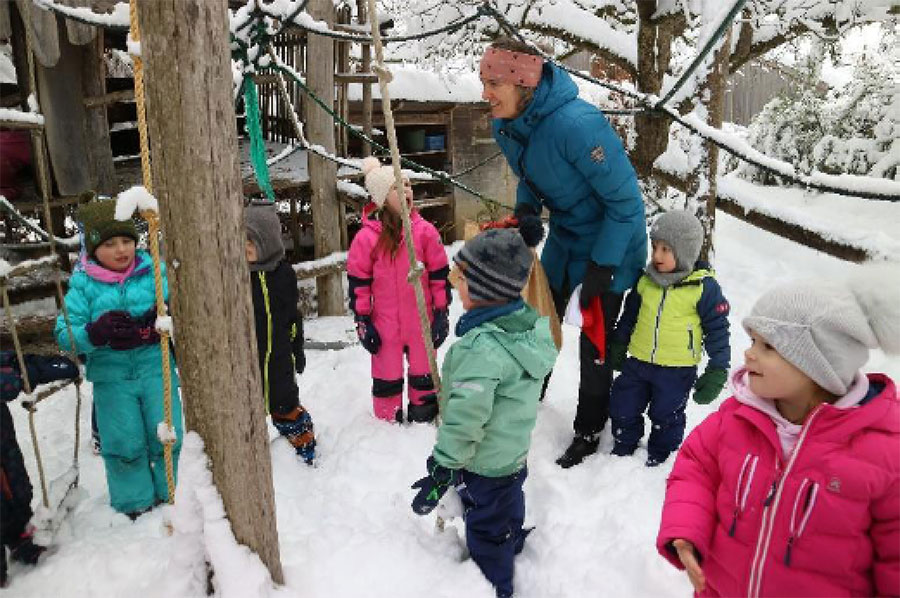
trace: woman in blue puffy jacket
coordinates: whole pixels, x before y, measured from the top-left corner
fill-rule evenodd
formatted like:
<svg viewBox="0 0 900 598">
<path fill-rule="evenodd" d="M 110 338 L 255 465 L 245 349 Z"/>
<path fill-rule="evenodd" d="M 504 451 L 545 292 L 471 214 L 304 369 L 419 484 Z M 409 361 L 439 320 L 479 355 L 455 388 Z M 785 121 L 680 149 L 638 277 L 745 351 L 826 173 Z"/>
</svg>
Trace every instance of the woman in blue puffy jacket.
<svg viewBox="0 0 900 598">
<path fill-rule="evenodd" d="M 481 63 L 482 97 L 491 104 L 493 135 L 519 180 L 515 213 L 523 237 L 530 246 L 537 245 L 544 233 L 539 214 L 545 206 L 549 212 L 549 234 L 540 258 L 549 280 L 557 310 L 561 315 L 574 289 L 581 283 L 581 306 L 588 307 L 598 297 L 605 317 L 607 337 L 620 309 L 623 295 L 637 280 L 647 260 L 647 235 L 643 203 L 635 172 L 619 138 L 599 109 L 578 98 L 578 89 L 566 71 L 542 59 L 530 46 L 516 40 L 501 37 L 487 49 Z M 564 468 L 574 466 L 597 449 L 599 434 L 607 420 L 612 373 L 597 347 L 582 333 L 580 340 L 581 375 L 577 411 L 574 423 L 575 438 L 558 462 Z"/>
<path fill-rule="evenodd" d="M 152 259 L 145 251 L 136 250 L 137 232 L 133 221 L 114 219 L 115 201 L 85 203 L 78 211 L 78 220 L 82 227 L 85 251 L 70 279 L 65 301 L 74 338 L 70 339 L 62 314 L 56 321 L 55 334 L 60 347 L 67 349 L 73 339 L 79 353 L 86 357 L 86 378 L 93 383 L 93 397 L 112 507 L 133 519 L 168 498 L 163 445 L 158 435 L 158 424 L 164 421 L 164 396 L 160 340 L 155 328 L 155 291 Z M 177 463 L 182 435 L 181 410 L 175 364 L 172 359 L 172 415 L 176 438 L 172 459 Z M 164 294 L 167 298 L 166 274 L 163 268 Z"/>
</svg>

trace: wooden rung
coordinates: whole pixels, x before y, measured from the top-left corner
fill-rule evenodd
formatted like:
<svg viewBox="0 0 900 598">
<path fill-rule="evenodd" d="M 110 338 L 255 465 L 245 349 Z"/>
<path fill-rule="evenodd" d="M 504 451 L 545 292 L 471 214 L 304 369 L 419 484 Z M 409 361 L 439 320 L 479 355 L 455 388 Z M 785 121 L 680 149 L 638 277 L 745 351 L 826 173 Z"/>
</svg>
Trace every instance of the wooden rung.
<svg viewBox="0 0 900 598">
<path fill-rule="evenodd" d="M 373 84 L 378 83 L 378 76 L 374 73 L 334 73 L 334 79 L 336 83 L 366 83 Z"/>
<path fill-rule="evenodd" d="M 426 198 L 414 201 L 414 206 L 418 209 L 437 207 L 450 206 L 452 203 L 452 196 L 443 196 L 445 197 L 431 198 Z"/>
<path fill-rule="evenodd" d="M 50 200 L 49 205 L 51 208 L 62 207 L 75 204 L 84 203 L 90 200 L 92 196 L 89 194 L 80 194 L 78 195 L 57 197 Z M 43 208 L 43 201 L 18 201 L 13 204 L 18 210 L 23 212 Z"/>
<path fill-rule="evenodd" d="M 24 408 L 30 411 L 34 410 L 37 404 L 56 393 L 73 384 L 77 380 L 68 379 L 68 380 L 52 382 L 47 387 L 36 394 L 28 395 L 23 399 L 21 403 Z M 35 398 L 26 398 L 32 396 Z"/>
<path fill-rule="evenodd" d="M 9 129 L 41 129 L 45 126 L 41 123 L 13 120 L 0 119 L 0 126 Z"/>
<path fill-rule="evenodd" d="M 54 254 L 35 260 L 29 260 L 19 265 L 13 267 L 0 276 L 0 281 L 5 282 L 10 279 L 44 267 L 48 265 L 56 266 L 59 261 L 59 254 Z"/>
<path fill-rule="evenodd" d="M 134 101 L 135 97 L 133 88 L 119 91 L 110 92 L 100 96 L 93 96 L 84 98 L 84 105 L 88 108 L 97 108 L 102 107 L 119 102 L 125 102 Z"/>
</svg>

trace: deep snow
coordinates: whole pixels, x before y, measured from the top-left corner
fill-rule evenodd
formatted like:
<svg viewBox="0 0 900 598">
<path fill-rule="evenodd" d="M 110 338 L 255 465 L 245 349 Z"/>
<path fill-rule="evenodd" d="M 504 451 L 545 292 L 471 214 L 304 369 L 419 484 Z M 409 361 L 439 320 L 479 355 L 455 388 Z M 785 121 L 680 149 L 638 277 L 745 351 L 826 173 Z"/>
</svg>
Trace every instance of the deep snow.
<svg viewBox="0 0 900 598">
<path fill-rule="evenodd" d="M 443 534 L 435 530 L 435 516 L 417 517 L 408 506 L 414 492 L 408 486 L 424 474 L 424 462 L 436 437 L 433 426 L 398 426 L 377 422 L 371 414 L 369 358 L 357 344 L 341 351 L 307 351 L 308 367 L 300 379 L 302 399 L 314 418 L 319 445 L 318 467 L 312 469 L 298 462 L 283 439 L 271 443 L 281 557 L 287 584 L 271 595 L 314 597 L 488 597 L 494 594 L 472 561 L 463 559 L 454 519 Z M 643 468 L 644 448 L 630 459 L 598 454 L 574 469 L 563 471 L 553 463 L 570 439 L 577 389 L 577 330 L 564 325 L 565 343 L 534 432 L 526 487 L 527 523 L 537 527 L 517 561 L 516 594 L 524 598 L 610 595 L 619 596 L 688 596 L 691 591 L 687 578 L 664 562 L 655 552 L 654 543 L 665 484 L 671 461 L 656 469 Z M 175 539 L 164 534 L 163 523 L 167 508 L 158 509 L 133 522 L 109 508 L 102 462 L 89 452 L 89 409 L 87 403 L 81 414 L 81 484 L 87 496 L 61 526 L 53 553 L 32 569 L 13 563 L 7 596 L 109 597 L 126 596 L 183 596 L 184 576 L 200 548 L 175 550 Z M 738 324 L 761 292 L 776 283 L 807 275 L 833 276 L 857 267 L 765 233 L 718 213 L 716 273 L 732 306 L 732 366 L 741 364 L 748 337 Z M 36 419 L 45 468 L 52 479 L 70 466 L 73 432 L 74 395 L 70 390 L 42 404 Z M 308 320 L 306 337 L 322 341 L 354 338 L 350 316 Z M 39 501 L 36 473 L 25 411 L 14 402 L 11 407 Z M 866 369 L 900 377 L 900 360 L 874 352 Z M 688 404 L 688 430 L 717 407 Z M 607 426 L 601 442 L 601 453 L 608 453 L 612 443 Z M 456 300 L 450 309 L 453 323 L 461 315 L 461 306 Z M 233 559 L 231 580 L 246 560 Z"/>
</svg>

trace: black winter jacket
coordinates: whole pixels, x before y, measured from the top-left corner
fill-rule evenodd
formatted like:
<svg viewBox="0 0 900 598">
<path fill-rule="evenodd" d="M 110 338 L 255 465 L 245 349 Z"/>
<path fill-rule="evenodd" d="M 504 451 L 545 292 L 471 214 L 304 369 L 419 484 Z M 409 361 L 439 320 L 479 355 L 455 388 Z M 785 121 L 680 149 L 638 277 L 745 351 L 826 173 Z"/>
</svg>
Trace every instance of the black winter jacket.
<svg viewBox="0 0 900 598">
<path fill-rule="evenodd" d="M 294 373 L 302 373 L 305 368 L 305 356 L 303 348 L 303 324 L 297 308 L 299 297 L 296 276 L 291 266 L 285 261 L 280 261 L 274 270 L 251 272 L 251 280 L 259 362 L 267 411 L 275 415 L 286 415 L 299 406 L 299 395 Z"/>
</svg>

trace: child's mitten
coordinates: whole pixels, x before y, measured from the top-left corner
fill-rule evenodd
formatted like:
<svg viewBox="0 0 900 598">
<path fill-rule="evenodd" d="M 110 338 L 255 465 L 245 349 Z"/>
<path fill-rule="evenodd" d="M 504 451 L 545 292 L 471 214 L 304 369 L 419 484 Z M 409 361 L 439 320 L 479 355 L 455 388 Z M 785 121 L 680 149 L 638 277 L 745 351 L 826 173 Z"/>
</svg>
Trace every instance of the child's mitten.
<svg viewBox="0 0 900 598">
<path fill-rule="evenodd" d="M 112 310 L 104 313 L 94 321 L 89 323 L 85 326 L 90 342 L 97 347 L 107 346 L 115 339 L 120 339 L 128 334 L 135 328 L 135 324 L 128 312 L 121 310 Z"/>
<path fill-rule="evenodd" d="M 446 339 L 449 333 L 449 315 L 447 309 L 436 309 L 433 313 L 433 320 L 431 324 L 432 338 L 435 349 L 441 346 Z"/>
<path fill-rule="evenodd" d="M 728 373 L 724 368 L 708 367 L 704 373 L 698 378 L 694 385 L 694 393 L 693 398 L 696 403 L 703 405 L 709 404 L 716 399 L 724 386 Z"/>
<path fill-rule="evenodd" d="M 356 316 L 357 334 L 359 339 L 364 348 L 372 355 L 378 354 L 381 344 L 380 336 L 370 316 L 364 315 Z"/>
<path fill-rule="evenodd" d="M 458 471 L 449 469 L 438 464 L 431 455 L 427 461 L 426 465 L 429 475 L 417 481 L 411 487 L 419 490 L 412 502 L 412 508 L 417 514 L 422 515 L 428 514 L 436 507 L 447 490 L 451 485 L 455 484 L 458 476 Z"/>
</svg>

